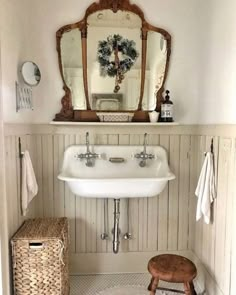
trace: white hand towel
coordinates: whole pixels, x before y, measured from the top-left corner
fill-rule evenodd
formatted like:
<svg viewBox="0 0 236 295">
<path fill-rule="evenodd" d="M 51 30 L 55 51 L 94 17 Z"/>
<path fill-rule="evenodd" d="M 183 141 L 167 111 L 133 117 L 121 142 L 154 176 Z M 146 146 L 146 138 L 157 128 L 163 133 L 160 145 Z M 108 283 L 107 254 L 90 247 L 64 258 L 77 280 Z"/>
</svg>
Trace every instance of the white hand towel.
<svg viewBox="0 0 236 295">
<path fill-rule="evenodd" d="M 33 168 L 29 153 L 28 151 L 25 151 L 22 160 L 22 198 L 21 202 L 22 208 L 22 213 L 24 217 L 26 215 L 28 206 L 31 201 L 38 192 L 38 186 L 36 180 L 35 174 Z"/>
<path fill-rule="evenodd" d="M 209 224 L 211 219 L 211 204 L 214 200 L 216 196 L 215 185 L 214 165 L 213 160 L 213 155 L 210 151 L 206 155 L 202 168 L 200 175 L 195 193 L 198 198 L 196 216 L 196 220 L 198 221 L 203 215 L 205 223 Z"/>
</svg>

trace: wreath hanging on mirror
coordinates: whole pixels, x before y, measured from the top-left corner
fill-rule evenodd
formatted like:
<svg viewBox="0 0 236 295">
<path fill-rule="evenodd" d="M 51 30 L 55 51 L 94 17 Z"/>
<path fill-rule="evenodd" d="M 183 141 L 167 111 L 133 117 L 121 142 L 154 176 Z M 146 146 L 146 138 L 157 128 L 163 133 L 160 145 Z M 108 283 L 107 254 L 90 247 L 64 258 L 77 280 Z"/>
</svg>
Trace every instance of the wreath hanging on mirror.
<svg viewBox="0 0 236 295">
<path fill-rule="evenodd" d="M 136 44 L 133 40 L 129 40 L 124 38 L 119 34 L 115 34 L 115 35 L 107 37 L 107 40 L 99 41 L 98 46 L 97 59 L 100 65 L 100 72 L 101 76 L 106 77 L 106 76 L 111 77 L 116 77 L 114 92 L 117 93 L 120 89 L 119 83 L 120 85 L 124 79 L 124 74 L 128 72 L 132 67 L 135 63 L 139 55 L 139 54 L 135 48 Z"/>
</svg>

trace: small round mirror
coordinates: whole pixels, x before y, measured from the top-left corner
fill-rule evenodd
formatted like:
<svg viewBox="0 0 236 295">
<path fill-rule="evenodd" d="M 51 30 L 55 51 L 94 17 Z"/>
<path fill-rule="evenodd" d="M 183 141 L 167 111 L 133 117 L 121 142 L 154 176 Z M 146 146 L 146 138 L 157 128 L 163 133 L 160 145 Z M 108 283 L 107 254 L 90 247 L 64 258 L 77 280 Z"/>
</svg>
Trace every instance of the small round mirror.
<svg viewBox="0 0 236 295">
<path fill-rule="evenodd" d="M 30 86 L 34 86 L 38 85 L 41 79 L 41 74 L 39 68 L 34 62 L 28 61 L 26 62 L 24 62 L 22 66 L 21 71 L 24 82 Z"/>
</svg>

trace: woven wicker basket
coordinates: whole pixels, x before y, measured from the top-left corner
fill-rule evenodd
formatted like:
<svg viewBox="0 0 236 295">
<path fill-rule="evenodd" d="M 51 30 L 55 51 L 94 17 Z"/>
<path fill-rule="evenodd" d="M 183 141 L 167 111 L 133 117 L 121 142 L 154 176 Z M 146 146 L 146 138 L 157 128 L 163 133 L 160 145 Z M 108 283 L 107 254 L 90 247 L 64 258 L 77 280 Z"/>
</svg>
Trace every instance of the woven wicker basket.
<svg viewBox="0 0 236 295">
<path fill-rule="evenodd" d="M 14 236 L 11 241 L 12 247 L 13 274 L 14 284 L 14 295 L 69 295 L 68 253 L 68 222 L 66 218 L 48 218 L 46 219 L 30 219 L 26 221 Z"/>
</svg>

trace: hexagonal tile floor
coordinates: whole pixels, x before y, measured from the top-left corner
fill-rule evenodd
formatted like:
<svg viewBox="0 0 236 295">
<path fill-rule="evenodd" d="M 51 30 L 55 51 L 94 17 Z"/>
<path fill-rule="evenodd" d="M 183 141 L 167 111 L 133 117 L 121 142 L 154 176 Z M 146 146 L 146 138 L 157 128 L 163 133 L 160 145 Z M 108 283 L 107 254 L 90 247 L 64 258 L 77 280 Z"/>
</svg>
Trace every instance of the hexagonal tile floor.
<svg viewBox="0 0 236 295">
<path fill-rule="evenodd" d="M 150 274 L 146 273 L 138 274 L 131 273 L 127 274 L 110 274 L 88 275 L 83 275 L 71 276 L 70 279 L 71 291 L 70 295 L 125 295 L 124 290 L 126 289 L 130 291 L 130 292 L 126 294 L 134 295 L 143 295 L 150 294 L 146 290 L 148 285 L 150 281 Z M 160 287 L 165 288 L 170 288 L 179 290 L 183 290 L 183 284 L 177 284 L 162 282 L 160 282 Z M 177 295 L 181 293 L 162 291 L 158 290 L 156 295 Z M 198 288 L 197 284 L 195 282 L 195 287 L 197 294 L 203 294 Z"/>
</svg>

